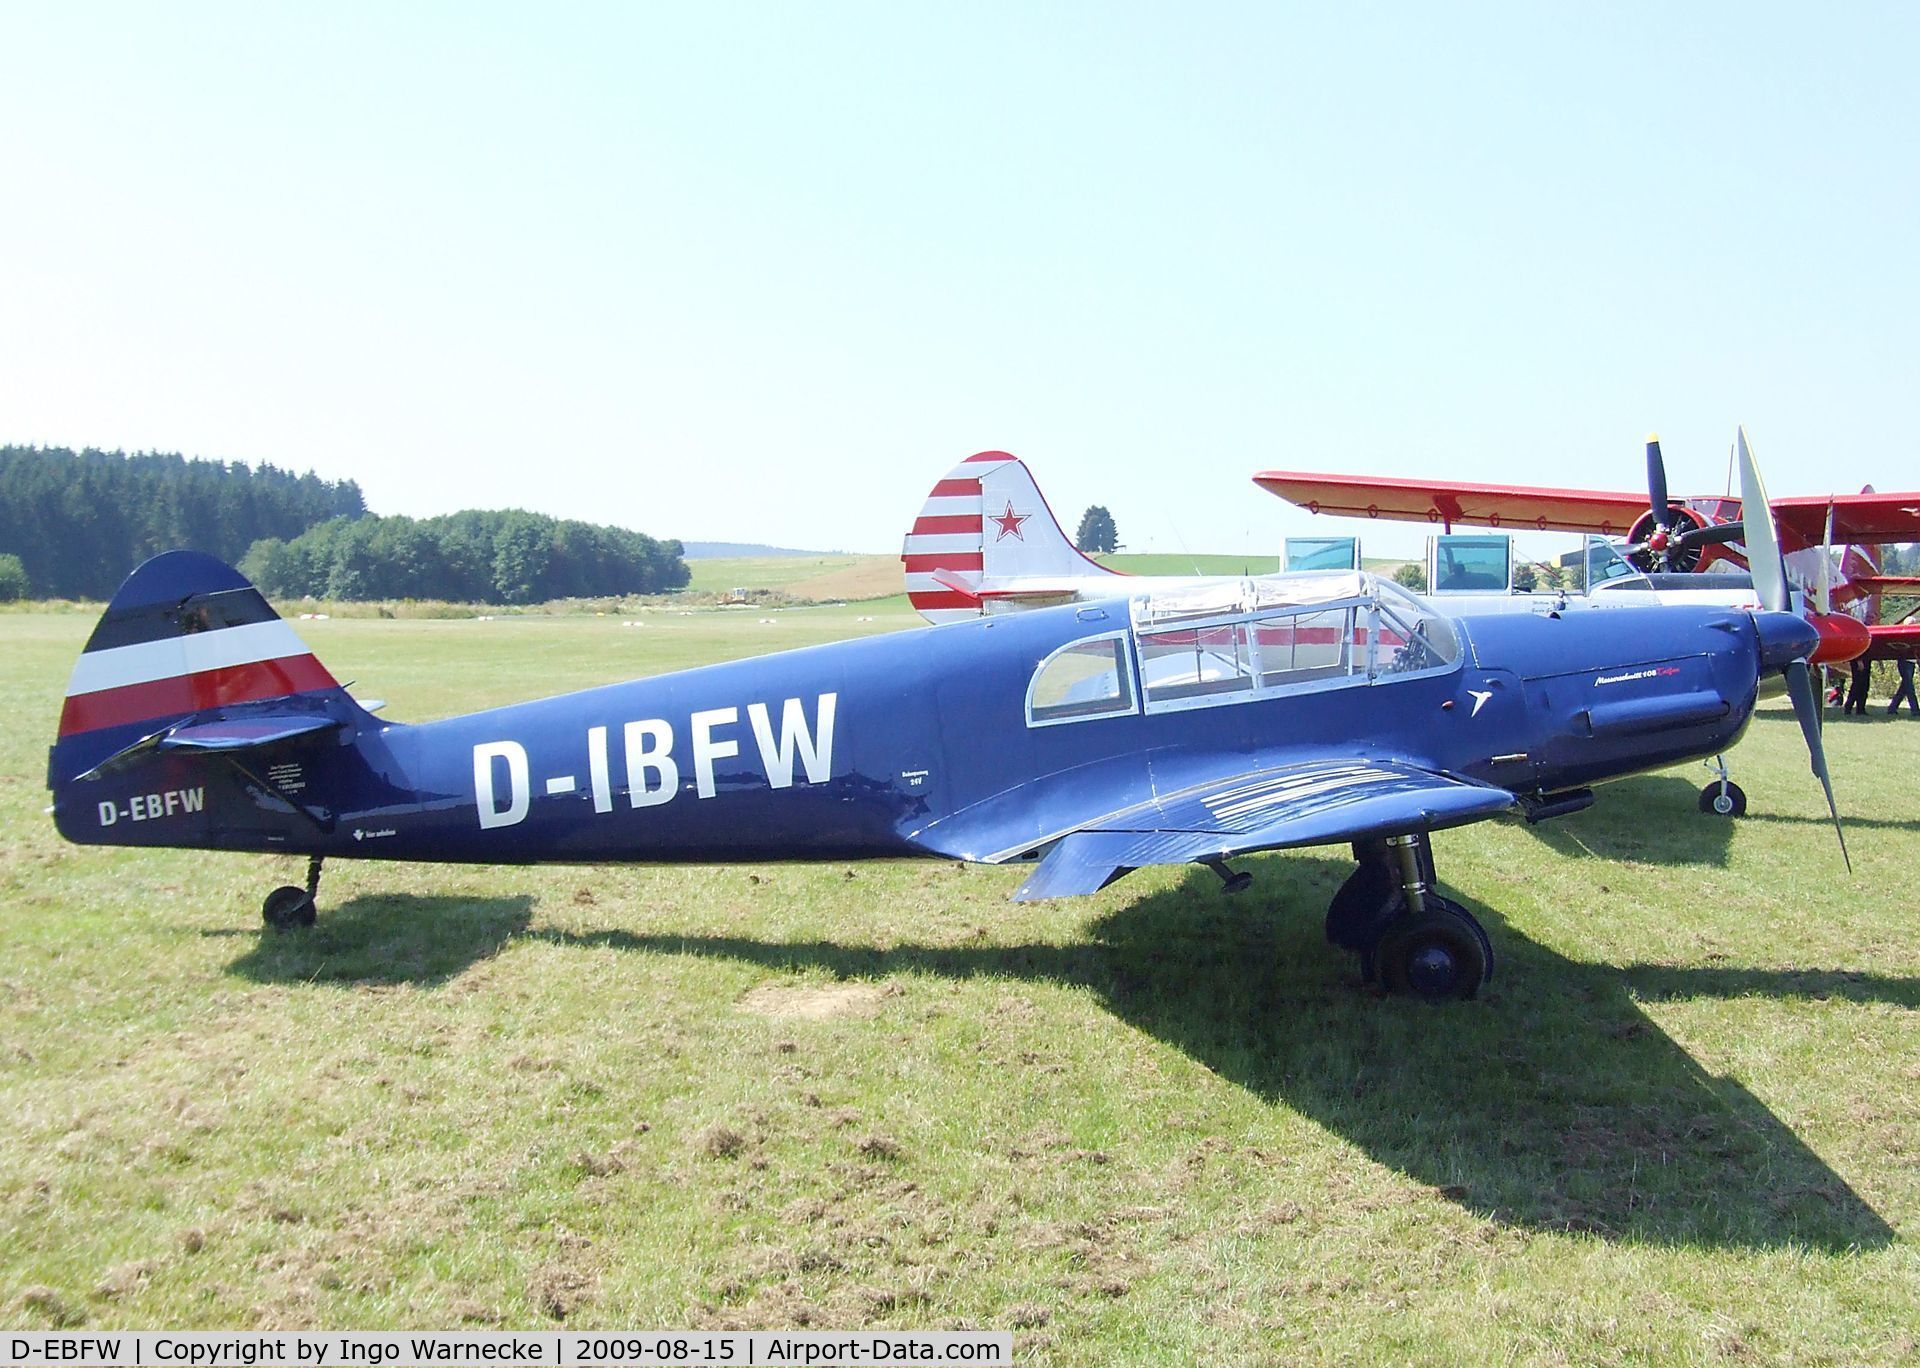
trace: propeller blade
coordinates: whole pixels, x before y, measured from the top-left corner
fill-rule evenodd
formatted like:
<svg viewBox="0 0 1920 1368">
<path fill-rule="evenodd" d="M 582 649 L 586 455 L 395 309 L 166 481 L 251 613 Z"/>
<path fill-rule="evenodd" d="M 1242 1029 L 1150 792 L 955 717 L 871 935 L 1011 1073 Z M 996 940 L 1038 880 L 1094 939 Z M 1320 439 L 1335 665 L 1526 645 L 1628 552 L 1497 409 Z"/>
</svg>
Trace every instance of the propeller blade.
<svg viewBox="0 0 1920 1368">
<path fill-rule="evenodd" d="M 1666 476 L 1659 438 L 1657 434 L 1649 434 L 1646 443 L 1647 471 L 1650 507 L 1655 524 L 1664 529 L 1672 525 Z"/>
<path fill-rule="evenodd" d="M 1831 614 L 1831 594 L 1830 590 L 1834 509 L 1830 503 L 1826 513 L 1825 529 L 1817 573 L 1816 586 L 1817 609 L 1822 614 Z"/>
<path fill-rule="evenodd" d="M 1742 523 L 1727 523 L 1692 528 L 1678 534 L 1672 543 L 1676 550 L 1712 544 L 1724 544 L 1745 540 L 1745 529 Z"/>
<path fill-rule="evenodd" d="M 1771 611 L 1790 611 L 1785 567 L 1769 502 L 1742 425 L 1737 430 L 1736 442 L 1742 500 L 1744 540 L 1755 589 L 1763 607 Z"/>
<path fill-rule="evenodd" d="M 1811 669 L 1804 660 L 1796 660 L 1789 663 L 1784 672 L 1793 707 L 1808 748 L 1812 771 L 1821 781 L 1847 870 L 1851 874 L 1851 864 L 1824 754 L 1822 738 L 1821 705 Z"/>
</svg>

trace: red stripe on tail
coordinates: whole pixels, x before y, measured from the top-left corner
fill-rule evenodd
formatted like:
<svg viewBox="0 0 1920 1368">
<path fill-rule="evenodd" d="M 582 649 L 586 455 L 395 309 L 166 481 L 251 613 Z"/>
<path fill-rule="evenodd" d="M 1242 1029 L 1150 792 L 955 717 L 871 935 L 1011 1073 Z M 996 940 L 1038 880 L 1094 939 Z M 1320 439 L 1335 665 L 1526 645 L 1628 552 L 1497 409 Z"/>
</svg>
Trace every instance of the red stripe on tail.
<svg viewBox="0 0 1920 1368">
<path fill-rule="evenodd" d="M 67 697 L 58 732 L 62 736 L 221 706 L 337 687 L 337 681 L 313 655 L 306 654 L 206 671 Z"/>
<path fill-rule="evenodd" d="M 934 592 L 929 591 L 914 591 L 909 593 L 910 604 L 917 610 L 938 609 L 957 609 L 978 610 L 980 602 L 978 597 L 964 593 L 949 591 Z"/>
<path fill-rule="evenodd" d="M 942 515 L 917 518 L 910 531 L 911 535 L 978 533 L 982 531 L 983 521 L 980 515 Z"/>
<path fill-rule="evenodd" d="M 902 556 L 905 573 L 924 573 L 941 570 L 983 570 L 983 552 L 948 552 L 944 553 L 910 553 Z"/>
</svg>

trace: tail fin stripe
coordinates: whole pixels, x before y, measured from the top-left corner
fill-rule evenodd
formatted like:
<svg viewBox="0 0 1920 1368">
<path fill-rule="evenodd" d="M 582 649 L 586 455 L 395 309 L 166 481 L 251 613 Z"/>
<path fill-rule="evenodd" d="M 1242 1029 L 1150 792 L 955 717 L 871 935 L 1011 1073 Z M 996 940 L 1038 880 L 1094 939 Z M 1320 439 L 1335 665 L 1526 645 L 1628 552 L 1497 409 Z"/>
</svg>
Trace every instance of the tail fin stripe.
<svg viewBox="0 0 1920 1368">
<path fill-rule="evenodd" d="M 84 652 L 76 662 L 67 691 L 69 696 L 86 694 L 283 658 L 311 655 L 289 624 L 276 617 L 269 621 Z"/>
<path fill-rule="evenodd" d="M 917 610 L 964 609 L 963 617 L 978 616 L 979 602 L 978 596 L 948 590 L 934 591 L 915 591 L 909 594 L 910 603 Z"/>
<path fill-rule="evenodd" d="M 983 518 L 977 512 L 971 516 L 966 515 L 921 517 L 917 518 L 910 531 L 911 536 L 971 533 L 977 536 L 983 529 Z"/>
<path fill-rule="evenodd" d="M 977 499 L 981 496 L 981 487 L 978 472 L 974 472 L 967 478 L 949 478 L 938 481 L 930 492 L 929 499 L 953 497 L 966 497 Z"/>
<path fill-rule="evenodd" d="M 59 734 L 63 736 L 168 716 L 176 716 L 226 705 L 267 699 L 337 687 L 337 682 L 320 662 L 308 653 L 185 674 L 70 696 L 64 702 Z"/>
<path fill-rule="evenodd" d="M 930 554 L 907 554 L 902 557 L 906 574 L 926 573 L 941 570 L 979 570 L 983 568 L 983 555 L 979 552 L 950 552 Z"/>
<path fill-rule="evenodd" d="M 903 555 L 956 554 L 981 554 L 981 535 L 977 531 L 970 534 L 938 535 L 910 534 L 906 539 L 903 549 Z"/>
<path fill-rule="evenodd" d="M 984 509 L 984 500 L 979 490 L 975 490 L 971 497 L 943 496 L 929 498 L 922 507 L 918 516 L 922 519 L 939 516 L 970 516 L 977 519 L 982 516 Z"/>
</svg>

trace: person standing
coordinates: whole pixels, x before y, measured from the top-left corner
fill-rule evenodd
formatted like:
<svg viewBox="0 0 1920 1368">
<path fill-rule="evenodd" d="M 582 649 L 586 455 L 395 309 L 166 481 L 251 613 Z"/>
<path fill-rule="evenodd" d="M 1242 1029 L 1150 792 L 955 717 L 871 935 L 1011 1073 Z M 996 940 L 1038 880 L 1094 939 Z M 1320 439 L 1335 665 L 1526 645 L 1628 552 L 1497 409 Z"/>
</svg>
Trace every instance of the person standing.
<svg viewBox="0 0 1920 1368">
<path fill-rule="evenodd" d="M 1896 664 L 1901 680 L 1888 707 L 1889 716 L 1897 713 L 1899 704 L 1903 697 L 1908 704 L 1910 715 L 1920 715 L 1920 700 L 1916 700 L 1916 661 L 1910 654 L 1897 657 Z"/>
<path fill-rule="evenodd" d="M 1856 658 L 1849 662 L 1850 682 L 1842 714 L 1858 714 L 1865 716 L 1867 709 L 1867 699 L 1870 681 L 1870 666 L 1864 659 Z"/>
</svg>

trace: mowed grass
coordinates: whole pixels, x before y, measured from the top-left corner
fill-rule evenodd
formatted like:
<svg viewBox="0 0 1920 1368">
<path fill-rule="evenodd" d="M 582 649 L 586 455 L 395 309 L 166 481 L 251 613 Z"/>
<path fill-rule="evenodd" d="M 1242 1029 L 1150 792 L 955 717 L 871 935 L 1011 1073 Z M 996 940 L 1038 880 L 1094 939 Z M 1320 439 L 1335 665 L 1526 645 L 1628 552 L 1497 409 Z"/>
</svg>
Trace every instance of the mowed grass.
<svg viewBox="0 0 1920 1368">
<path fill-rule="evenodd" d="M 42 814 L 45 753 L 85 617 L 0 617 L 0 1310 L 10 1324 L 146 1327 L 1013 1326 L 1022 1362 L 1893 1360 L 1914 1356 L 1920 1313 L 1920 921 L 1915 908 L 1920 725 L 1876 716 L 1827 728 L 1856 868 L 1844 874 L 1790 714 L 1770 705 L 1734 758 L 1754 811 L 1731 827 L 1694 812 L 1697 768 L 1616 784 L 1595 810 L 1544 828 L 1495 823 L 1438 838 L 1440 876 L 1491 928 L 1500 976 L 1478 1002 L 1437 1007 L 1376 997 L 1320 938 L 1322 907 L 1349 867 L 1341 850 L 1254 857 L 1254 889 L 1232 899 L 1203 871 L 1144 871 L 1089 899 L 1018 907 L 1005 901 L 1022 872 L 915 864 L 715 868 L 475 868 L 333 863 L 313 931 L 263 935 L 258 898 L 300 872 L 292 860 L 67 847 Z M 915 621 L 858 609 L 644 615 L 640 629 L 597 618 L 298 624 L 333 670 L 406 720 Z"/>
</svg>

